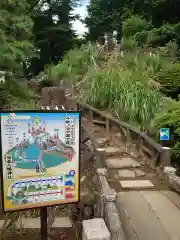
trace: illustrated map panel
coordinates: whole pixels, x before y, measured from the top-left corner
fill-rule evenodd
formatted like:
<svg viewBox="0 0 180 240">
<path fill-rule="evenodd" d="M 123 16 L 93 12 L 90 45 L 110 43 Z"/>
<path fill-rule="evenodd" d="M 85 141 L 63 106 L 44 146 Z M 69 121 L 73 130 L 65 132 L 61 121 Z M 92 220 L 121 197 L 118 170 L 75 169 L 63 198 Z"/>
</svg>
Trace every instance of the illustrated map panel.
<svg viewBox="0 0 180 240">
<path fill-rule="evenodd" d="M 77 202 L 79 195 L 79 117 L 79 113 L 66 112 L 62 113 L 56 112 L 25 112 L 5 113 L 1 113 L 1 145 L 2 155 L 3 177 L 3 186 L 4 210 L 6 211 L 18 210 L 44 206 L 57 205 L 63 203 Z"/>
</svg>

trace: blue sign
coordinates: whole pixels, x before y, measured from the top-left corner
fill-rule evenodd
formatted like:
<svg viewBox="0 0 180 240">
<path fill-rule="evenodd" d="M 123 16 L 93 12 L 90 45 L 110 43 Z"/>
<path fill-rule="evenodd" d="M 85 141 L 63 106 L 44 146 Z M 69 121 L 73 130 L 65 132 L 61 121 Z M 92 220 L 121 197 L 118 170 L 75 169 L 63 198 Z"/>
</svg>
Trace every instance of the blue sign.
<svg viewBox="0 0 180 240">
<path fill-rule="evenodd" d="M 160 131 L 160 140 L 169 140 L 169 128 L 161 128 Z"/>
</svg>

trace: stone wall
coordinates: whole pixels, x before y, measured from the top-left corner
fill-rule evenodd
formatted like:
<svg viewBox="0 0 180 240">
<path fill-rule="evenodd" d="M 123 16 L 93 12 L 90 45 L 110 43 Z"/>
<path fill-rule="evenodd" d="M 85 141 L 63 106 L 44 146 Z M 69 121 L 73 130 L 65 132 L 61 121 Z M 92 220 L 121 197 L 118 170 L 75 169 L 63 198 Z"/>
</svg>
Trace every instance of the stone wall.
<svg viewBox="0 0 180 240">
<path fill-rule="evenodd" d="M 176 169 L 172 167 L 168 166 L 166 167 L 164 167 L 164 174 L 165 178 L 168 182 L 170 188 L 171 188 L 177 192 L 180 193 L 180 177 L 176 175 Z"/>
<path fill-rule="evenodd" d="M 110 188 L 108 183 L 106 179 L 107 170 L 104 168 L 98 168 L 97 171 L 97 179 L 99 183 L 101 189 L 100 190 L 100 197 L 98 202 L 96 206 L 95 213 L 97 217 L 103 218 L 110 232 L 111 236 L 111 240 L 125 240 L 125 235 L 122 226 L 119 214 L 115 204 L 116 198 L 116 192 L 112 189 Z"/>
</svg>

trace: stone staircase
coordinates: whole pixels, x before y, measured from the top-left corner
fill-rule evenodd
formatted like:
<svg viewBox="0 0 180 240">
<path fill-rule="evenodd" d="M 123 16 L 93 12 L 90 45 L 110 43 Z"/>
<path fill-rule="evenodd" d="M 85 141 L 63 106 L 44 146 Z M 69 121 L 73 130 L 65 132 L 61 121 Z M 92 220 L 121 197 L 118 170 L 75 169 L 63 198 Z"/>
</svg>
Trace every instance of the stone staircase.
<svg viewBox="0 0 180 240">
<path fill-rule="evenodd" d="M 107 171 L 106 179 L 110 187 L 117 192 L 116 205 L 125 235 L 125 240 L 180 240 L 180 230 L 179 226 L 180 216 L 180 199 L 178 194 L 170 190 L 166 181 L 161 178 L 161 172 L 158 172 L 145 165 L 143 159 L 139 156 L 137 152 L 123 142 L 121 134 L 117 131 L 112 132 L 108 138 L 104 126 L 96 123 L 97 124 L 92 124 L 92 133 L 99 147 L 97 150 L 105 154 L 105 167 Z"/>
<path fill-rule="evenodd" d="M 162 188 L 163 190 L 167 189 L 164 182 L 162 184 L 161 182 L 158 177 L 159 177 L 157 173 L 151 169 L 141 164 L 142 160 L 137 156 L 138 154 L 133 152 L 123 143 L 122 138 L 119 132 L 113 133 L 108 140 L 105 135 L 105 131 L 104 127 L 93 123 L 92 129 L 93 133 L 100 148 L 97 150 L 105 152 L 106 157 L 105 162 L 105 166 L 108 171 L 108 175 L 107 180 L 110 186 L 116 190 L 117 192 L 122 191 L 128 189 L 132 190 L 136 189 L 144 189 L 142 190 L 151 189 L 158 189 Z"/>
</svg>

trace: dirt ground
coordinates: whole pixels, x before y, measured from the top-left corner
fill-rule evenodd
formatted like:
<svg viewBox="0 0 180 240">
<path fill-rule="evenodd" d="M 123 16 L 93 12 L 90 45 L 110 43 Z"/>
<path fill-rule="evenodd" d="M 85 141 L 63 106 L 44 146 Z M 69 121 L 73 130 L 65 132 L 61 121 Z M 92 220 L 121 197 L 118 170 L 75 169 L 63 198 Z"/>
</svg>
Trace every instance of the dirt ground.
<svg viewBox="0 0 180 240">
<path fill-rule="evenodd" d="M 79 237 L 81 236 L 76 236 L 76 230 L 73 228 L 63 228 L 61 229 L 57 229 L 52 231 L 52 235 L 48 240 L 52 239 L 53 240 L 77 240 L 81 239 Z M 35 231 L 31 230 L 32 231 L 23 231 L 22 233 L 12 232 L 8 234 L 3 238 L 2 239 L 2 235 L 0 239 L 11 240 L 41 240 L 40 232 L 39 231 Z"/>
</svg>

